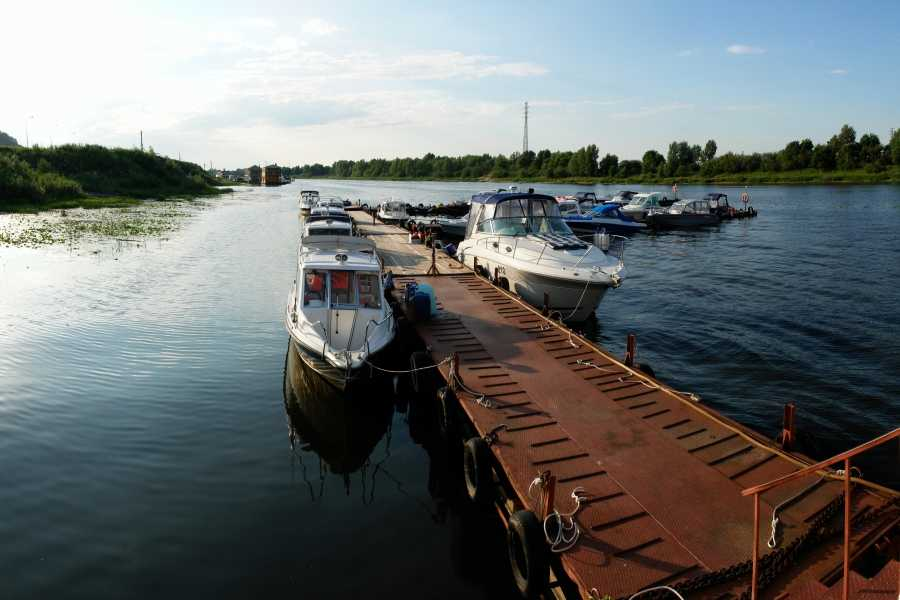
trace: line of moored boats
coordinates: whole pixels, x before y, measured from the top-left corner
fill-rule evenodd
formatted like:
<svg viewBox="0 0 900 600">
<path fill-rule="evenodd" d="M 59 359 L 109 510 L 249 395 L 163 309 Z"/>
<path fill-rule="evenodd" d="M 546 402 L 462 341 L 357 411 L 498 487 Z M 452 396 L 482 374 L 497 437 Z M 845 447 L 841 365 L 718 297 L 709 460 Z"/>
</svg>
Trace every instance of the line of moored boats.
<svg viewBox="0 0 900 600">
<path fill-rule="evenodd" d="M 660 193 L 639 194 L 625 191 L 609 199 L 599 199 L 592 193 L 558 197 L 510 188 L 475 194 L 469 202 L 432 207 L 390 200 L 369 210 L 383 222 L 411 228 L 410 243 L 417 243 L 424 237 L 434 244 L 439 237 L 454 237 L 460 242 L 446 245 L 447 253 L 493 282 L 563 321 L 583 321 L 593 314 L 607 291 L 620 286 L 625 277 L 624 252 L 626 235 L 647 228 L 695 227 L 749 215 L 750 208 L 739 212 L 729 206 L 726 194 L 709 194 L 701 200 L 670 200 Z M 378 352 L 387 347 L 395 336 L 396 320 L 385 293 L 392 288 L 392 273 L 386 272 L 373 240 L 359 236 L 347 211 L 350 201 L 322 196 L 316 191 L 302 190 L 299 201 L 302 223 L 296 276 L 285 315 L 286 326 L 302 360 L 342 390 Z M 432 289 L 423 283 L 408 301 L 426 312 L 436 304 Z"/>
</svg>

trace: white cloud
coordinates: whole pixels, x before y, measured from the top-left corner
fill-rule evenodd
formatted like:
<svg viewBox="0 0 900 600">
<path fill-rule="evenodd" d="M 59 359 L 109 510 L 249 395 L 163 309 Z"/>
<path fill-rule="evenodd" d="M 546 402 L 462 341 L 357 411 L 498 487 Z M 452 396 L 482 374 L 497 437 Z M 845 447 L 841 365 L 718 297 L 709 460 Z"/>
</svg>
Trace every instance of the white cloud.
<svg viewBox="0 0 900 600">
<path fill-rule="evenodd" d="M 727 52 L 736 55 L 756 55 L 763 54 L 767 51 L 763 48 L 754 46 L 739 44 L 735 44 L 727 47 Z"/>
<path fill-rule="evenodd" d="M 671 104 L 652 107 L 644 107 L 631 111 L 620 112 L 611 114 L 611 118 L 618 120 L 650 117 L 676 111 L 689 110 L 694 108 L 694 104 L 678 103 Z"/>
<path fill-rule="evenodd" d="M 320 18 L 313 18 L 304 22 L 301 28 L 301 32 L 306 35 L 319 36 L 327 36 L 341 31 L 341 28 L 334 24 Z"/>
<path fill-rule="evenodd" d="M 678 52 L 677 55 L 679 57 L 687 57 L 694 56 L 700 53 L 698 48 L 692 48 L 690 49 L 685 49 Z"/>
<path fill-rule="evenodd" d="M 850 72 L 846 69 L 842 68 L 835 68 L 837 69 L 832 69 L 830 72 L 832 75 L 841 76 L 847 75 Z"/>
</svg>

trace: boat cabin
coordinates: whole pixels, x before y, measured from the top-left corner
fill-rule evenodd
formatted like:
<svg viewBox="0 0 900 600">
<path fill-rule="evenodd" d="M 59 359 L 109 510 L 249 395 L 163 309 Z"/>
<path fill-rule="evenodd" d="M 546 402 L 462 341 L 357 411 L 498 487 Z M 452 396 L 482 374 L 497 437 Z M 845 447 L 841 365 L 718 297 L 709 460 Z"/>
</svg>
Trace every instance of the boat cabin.
<svg viewBox="0 0 900 600">
<path fill-rule="evenodd" d="M 539 194 L 505 193 L 481 193 L 473 197 L 466 232 L 466 237 L 481 233 L 515 236 L 533 234 L 548 234 L 573 235 L 571 230 L 562 218 L 557 200 L 553 197 Z"/>
<path fill-rule="evenodd" d="M 346 350 L 358 351 L 364 348 L 367 334 L 372 332 L 369 321 L 383 321 L 382 308 L 384 301 L 379 263 L 374 251 L 374 243 L 367 239 L 344 236 L 315 236 L 304 241 L 301 247 L 297 283 L 296 310 L 302 314 L 307 326 L 332 349 L 339 352 Z"/>
<path fill-rule="evenodd" d="M 311 236 L 348 236 L 352 235 L 352 224 L 347 220 L 337 220 L 329 218 L 322 219 L 309 220 L 304 227 L 304 238 Z"/>
<path fill-rule="evenodd" d="M 344 204 L 342 199 L 334 197 L 328 197 L 324 198 L 319 198 L 316 207 L 328 207 L 340 209 L 342 212 L 344 209 Z"/>
<path fill-rule="evenodd" d="M 700 200 L 693 200 L 687 199 L 676 202 L 669 207 L 668 212 L 670 214 L 709 214 L 715 211 L 711 208 L 709 200 L 705 198 Z"/>
<path fill-rule="evenodd" d="M 639 209 L 642 210 L 649 210 L 662 208 L 666 199 L 661 192 L 654 192 L 652 193 L 647 193 L 635 194 L 626 206 L 626 211 Z"/>
<path fill-rule="evenodd" d="M 338 208 L 331 206 L 326 206 L 318 205 L 310 211 L 310 215 L 306 219 L 307 224 L 317 221 L 327 220 L 338 221 L 351 222 L 351 218 L 342 208 Z"/>
</svg>

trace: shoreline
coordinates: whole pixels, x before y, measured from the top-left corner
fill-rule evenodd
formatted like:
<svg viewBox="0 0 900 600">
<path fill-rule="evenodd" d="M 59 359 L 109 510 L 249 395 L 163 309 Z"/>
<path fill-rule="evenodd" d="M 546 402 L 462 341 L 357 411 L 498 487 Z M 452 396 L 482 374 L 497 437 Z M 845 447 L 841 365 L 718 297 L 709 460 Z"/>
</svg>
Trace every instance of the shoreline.
<svg viewBox="0 0 900 600">
<path fill-rule="evenodd" d="M 74 209 L 80 208 L 89 210 L 107 208 L 124 208 L 138 206 L 147 202 L 166 202 L 189 201 L 206 198 L 210 198 L 233 192 L 232 187 L 224 187 L 208 193 L 176 194 L 153 197 L 139 197 L 123 195 L 87 195 L 83 197 L 46 201 L 0 202 L 0 215 L 9 214 L 37 214 L 48 211 Z"/>
</svg>

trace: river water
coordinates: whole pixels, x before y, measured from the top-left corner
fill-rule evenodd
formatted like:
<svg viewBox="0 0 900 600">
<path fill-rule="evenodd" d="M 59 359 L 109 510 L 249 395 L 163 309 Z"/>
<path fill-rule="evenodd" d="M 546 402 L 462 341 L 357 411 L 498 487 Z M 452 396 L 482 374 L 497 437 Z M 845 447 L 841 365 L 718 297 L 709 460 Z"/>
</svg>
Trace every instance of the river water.
<svg viewBox="0 0 900 600">
<path fill-rule="evenodd" d="M 391 197 L 416 203 L 465 199 L 486 184 L 316 181 L 270 189 L 246 188 L 192 210 L 176 231 L 138 243 L 111 239 L 33 248 L 0 246 L 0 577 L 0 598 L 171 598 L 276 596 L 303 597 L 506 597 L 511 589 L 501 527 L 462 500 L 457 479 L 407 406 L 404 388 L 377 387 L 348 400 L 334 395 L 296 365 L 281 320 L 296 264 L 297 198 L 301 186 L 372 203 Z M 621 356 L 627 332 L 637 333 L 639 361 L 651 364 L 658 377 L 749 426 L 775 436 L 784 402 L 796 402 L 803 442 L 820 459 L 898 426 L 900 403 L 900 187 L 760 187 L 750 191 L 761 216 L 697 232 L 634 236 L 626 249 L 627 280 L 605 298 L 588 333 Z M 865 475 L 893 486 L 900 485 L 896 446 L 861 461 Z M 537 191 L 564 193 L 590 189 L 609 194 L 612 188 L 535 184 Z M 681 197 L 700 196 L 706 188 L 683 187 Z M 734 202 L 741 189 L 726 189 Z"/>
</svg>

